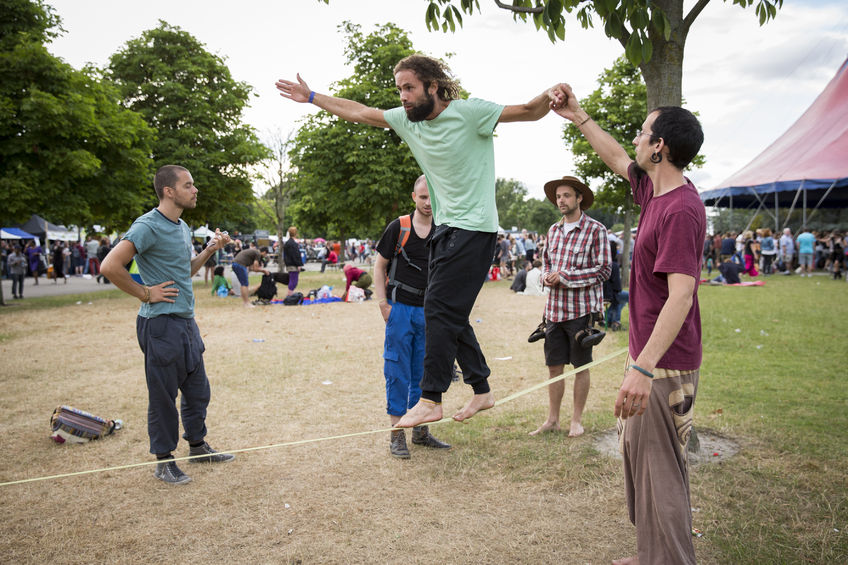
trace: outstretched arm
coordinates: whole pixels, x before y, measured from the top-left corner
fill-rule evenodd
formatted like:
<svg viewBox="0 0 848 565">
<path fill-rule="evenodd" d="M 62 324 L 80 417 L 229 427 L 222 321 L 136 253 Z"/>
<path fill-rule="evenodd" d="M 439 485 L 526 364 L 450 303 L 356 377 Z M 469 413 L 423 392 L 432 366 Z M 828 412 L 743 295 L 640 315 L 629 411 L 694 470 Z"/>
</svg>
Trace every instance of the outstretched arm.
<svg viewBox="0 0 848 565">
<path fill-rule="evenodd" d="M 629 166 L 632 160 L 624 149 L 619 143 L 592 120 L 588 114 L 580 107 L 579 102 L 568 84 L 560 84 L 554 93 L 555 101 L 551 103 L 551 109 L 560 116 L 571 121 L 575 124 L 598 155 L 613 172 L 627 179 Z"/>
<path fill-rule="evenodd" d="M 522 121 L 535 121 L 540 119 L 546 115 L 556 100 L 554 91 L 558 86 L 547 90 L 534 98 L 526 104 L 505 106 L 499 118 L 498 123 Z"/>
<path fill-rule="evenodd" d="M 281 79 L 276 82 L 276 88 L 280 91 L 280 95 L 284 97 L 299 103 L 305 103 L 309 102 L 345 120 L 383 128 L 390 128 L 383 116 L 383 110 L 372 108 L 351 100 L 329 96 L 312 92 L 305 81 L 297 73 L 297 82 Z"/>
</svg>

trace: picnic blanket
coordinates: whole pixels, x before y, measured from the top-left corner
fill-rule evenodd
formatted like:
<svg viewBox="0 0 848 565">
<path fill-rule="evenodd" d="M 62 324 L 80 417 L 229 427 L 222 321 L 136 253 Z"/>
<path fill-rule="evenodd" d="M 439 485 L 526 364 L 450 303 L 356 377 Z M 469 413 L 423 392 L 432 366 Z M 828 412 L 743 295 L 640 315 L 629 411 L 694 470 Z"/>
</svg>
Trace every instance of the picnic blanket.
<svg viewBox="0 0 848 565">
<path fill-rule="evenodd" d="M 300 305 L 323 304 L 325 303 L 342 302 L 341 298 L 332 296 L 334 297 L 315 299 L 304 298 Z M 269 302 L 272 304 L 283 304 L 283 300 L 273 300 Z"/>
<path fill-rule="evenodd" d="M 747 281 L 739 283 L 723 285 L 726 286 L 744 287 L 759 286 L 764 286 L 766 281 L 759 280 L 754 281 Z M 708 284 L 710 281 L 710 279 L 701 279 L 699 284 Z"/>
</svg>

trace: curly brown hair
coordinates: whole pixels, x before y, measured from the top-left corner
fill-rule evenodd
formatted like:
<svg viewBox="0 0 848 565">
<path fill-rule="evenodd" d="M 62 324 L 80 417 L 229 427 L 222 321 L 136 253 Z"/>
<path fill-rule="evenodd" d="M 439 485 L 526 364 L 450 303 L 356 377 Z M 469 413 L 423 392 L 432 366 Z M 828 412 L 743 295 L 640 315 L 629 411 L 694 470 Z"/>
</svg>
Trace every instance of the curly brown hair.
<svg viewBox="0 0 848 565">
<path fill-rule="evenodd" d="M 393 75 L 405 69 L 411 71 L 424 83 L 425 89 L 434 82 L 438 85 L 437 96 L 445 102 L 459 98 L 459 85 L 448 66 L 441 60 L 418 53 L 406 57 L 396 64 Z"/>
</svg>

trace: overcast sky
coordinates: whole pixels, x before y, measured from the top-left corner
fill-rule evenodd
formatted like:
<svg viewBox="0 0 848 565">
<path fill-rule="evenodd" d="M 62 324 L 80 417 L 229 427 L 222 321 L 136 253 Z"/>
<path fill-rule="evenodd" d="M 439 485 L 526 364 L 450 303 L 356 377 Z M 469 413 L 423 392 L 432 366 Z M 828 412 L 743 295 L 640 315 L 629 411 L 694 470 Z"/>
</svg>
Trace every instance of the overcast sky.
<svg viewBox="0 0 848 565">
<path fill-rule="evenodd" d="M 454 53 L 448 64 L 471 95 L 504 104 L 524 103 L 557 82 L 569 82 L 579 98 L 595 90 L 597 76 L 623 52 L 618 42 L 605 38 L 601 28 L 583 30 L 573 17 L 567 21 L 565 41 L 554 45 L 530 23 L 516 22 L 490 0 L 480 0 L 482 14 L 463 18 L 465 25 L 455 33 L 428 32 L 424 23 L 426 0 L 330 0 L 329 6 L 317 0 L 196 0 L 128 2 L 109 0 L 45 0 L 61 16 L 66 33 L 52 43 L 49 50 L 77 68 L 89 62 L 104 67 L 110 55 L 131 39 L 164 20 L 193 34 L 211 51 L 223 57 L 235 78 L 253 85 L 256 95 L 245 117 L 263 139 L 276 130 L 286 133 L 297 128 L 301 118 L 316 109 L 280 98 L 273 84 L 277 78 L 293 79 L 298 71 L 315 91 L 327 92 L 331 84 L 353 73 L 344 65 L 343 38 L 337 27 L 345 19 L 360 24 L 366 34 L 382 23 L 393 22 L 409 33 L 415 49 L 437 56 Z M 775 20 L 760 28 L 753 10 L 713 0 L 694 23 L 686 43 L 683 90 L 687 108 L 698 111 L 704 128 L 706 167 L 689 174 L 700 190 L 712 189 L 755 157 L 798 118 L 831 79 L 848 54 L 848 3 L 843 0 L 787 0 Z M 500 124 L 496 141 L 496 176 L 516 179 L 526 184 L 532 197 L 542 198 L 545 181 L 573 173 L 573 163 L 560 135 L 564 121 L 552 113 L 537 123 Z"/>
</svg>

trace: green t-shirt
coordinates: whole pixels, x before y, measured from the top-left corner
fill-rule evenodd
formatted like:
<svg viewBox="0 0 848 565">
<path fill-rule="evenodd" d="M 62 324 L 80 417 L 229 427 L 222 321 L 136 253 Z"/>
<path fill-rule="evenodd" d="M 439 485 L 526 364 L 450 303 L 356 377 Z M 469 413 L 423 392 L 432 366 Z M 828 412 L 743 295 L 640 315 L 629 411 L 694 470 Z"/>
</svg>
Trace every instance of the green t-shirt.
<svg viewBox="0 0 848 565">
<path fill-rule="evenodd" d="M 179 291 L 173 302 L 142 303 L 139 312 L 139 316 L 150 318 L 166 314 L 173 314 L 185 318 L 194 318 L 194 298 L 191 280 L 191 264 L 192 252 L 191 231 L 184 221 L 173 222 L 155 208 L 149 212 L 137 218 L 123 238 L 133 243 L 137 252 L 135 258 L 139 273 L 147 286 L 155 285 L 172 279 Z"/>
<path fill-rule="evenodd" d="M 502 105 L 474 98 L 466 100 L 453 100 L 435 119 L 416 122 L 409 121 L 403 106 L 384 111 L 384 119 L 408 145 L 427 178 L 435 223 L 473 231 L 494 232 L 498 231 L 498 218 L 495 200 L 495 179 L 493 133 L 503 109 Z"/>
</svg>

